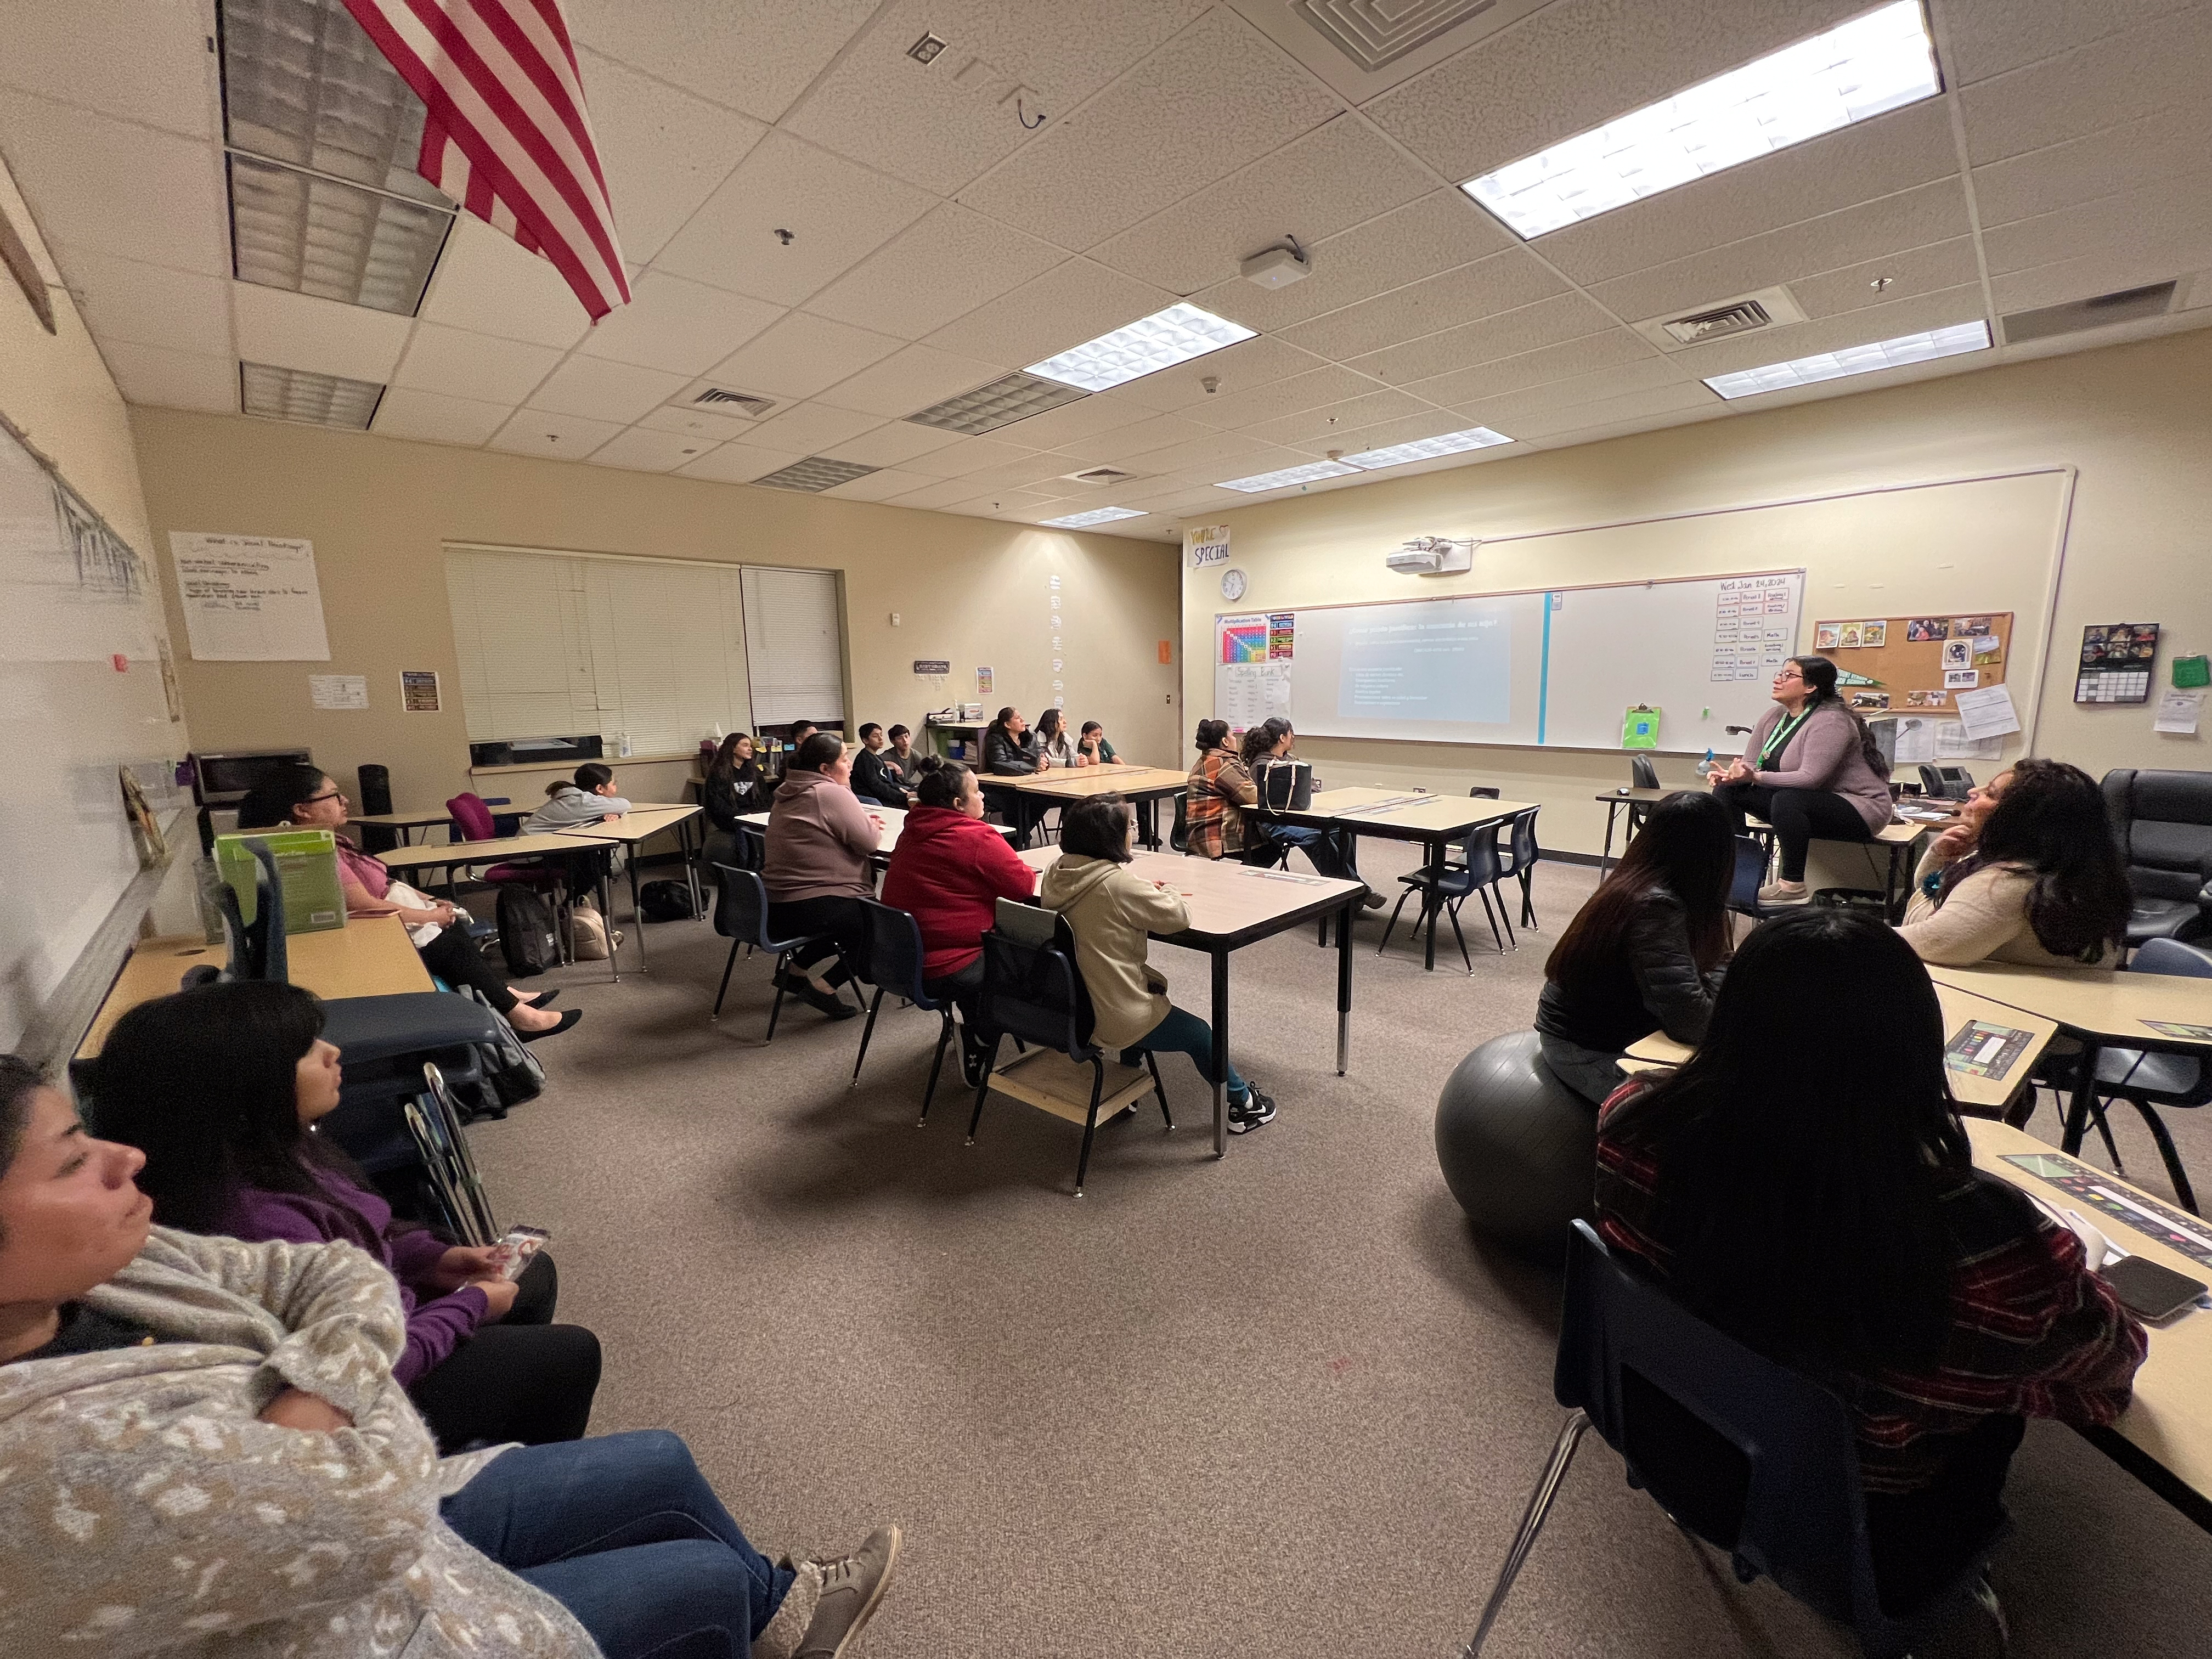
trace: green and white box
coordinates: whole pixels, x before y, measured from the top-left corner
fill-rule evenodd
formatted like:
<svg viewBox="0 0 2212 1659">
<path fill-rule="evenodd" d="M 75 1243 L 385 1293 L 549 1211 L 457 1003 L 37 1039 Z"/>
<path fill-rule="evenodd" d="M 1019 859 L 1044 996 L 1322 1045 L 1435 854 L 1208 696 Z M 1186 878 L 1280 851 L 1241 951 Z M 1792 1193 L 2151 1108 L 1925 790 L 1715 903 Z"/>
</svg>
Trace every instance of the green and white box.
<svg viewBox="0 0 2212 1659">
<path fill-rule="evenodd" d="M 346 912 L 338 872 L 334 832 L 319 829 L 273 830 L 217 835 L 214 847 L 217 872 L 238 896 L 241 916 L 249 924 L 256 918 L 258 863 L 246 842 L 263 840 L 273 855 L 283 886 L 286 934 L 338 928 L 345 926 Z"/>
</svg>

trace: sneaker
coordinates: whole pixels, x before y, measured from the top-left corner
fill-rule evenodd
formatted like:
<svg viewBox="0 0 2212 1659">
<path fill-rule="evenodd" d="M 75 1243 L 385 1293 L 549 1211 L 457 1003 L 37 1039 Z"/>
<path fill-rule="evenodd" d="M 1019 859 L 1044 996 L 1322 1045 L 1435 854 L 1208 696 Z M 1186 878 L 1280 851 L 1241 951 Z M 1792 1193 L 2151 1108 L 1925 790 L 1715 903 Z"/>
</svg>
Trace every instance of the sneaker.
<svg viewBox="0 0 2212 1659">
<path fill-rule="evenodd" d="M 1276 1114 L 1276 1102 L 1255 1085 L 1250 1085 L 1245 1101 L 1241 1104 L 1232 1100 L 1229 1108 L 1228 1130 L 1231 1133 L 1244 1133 L 1272 1121 Z"/>
<path fill-rule="evenodd" d="M 1387 902 L 1384 895 L 1370 888 L 1361 900 L 1364 908 L 1370 910 L 1382 908 Z"/>
<path fill-rule="evenodd" d="M 1807 904 L 1811 902 L 1806 884 L 1802 882 L 1778 881 L 1760 887 L 1756 898 L 1761 905 L 1779 907 Z"/>
<path fill-rule="evenodd" d="M 812 1615 L 793 1659 L 842 1659 L 875 1612 L 895 1569 L 903 1535 L 896 1524 L 878 1528 L 855 1553 L 838 1559 L 819 1564 L 823 1585 Z"/>
</svg>

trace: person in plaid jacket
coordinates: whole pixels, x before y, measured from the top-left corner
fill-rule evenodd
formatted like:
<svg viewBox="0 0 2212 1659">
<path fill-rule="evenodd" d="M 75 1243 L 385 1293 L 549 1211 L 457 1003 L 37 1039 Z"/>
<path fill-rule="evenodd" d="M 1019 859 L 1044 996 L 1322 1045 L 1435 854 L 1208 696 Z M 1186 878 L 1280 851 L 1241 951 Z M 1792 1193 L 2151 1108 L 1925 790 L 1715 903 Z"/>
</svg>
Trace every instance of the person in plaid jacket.
<svg viewBox="0 0 2212 1659">
<path fill-rule="evenodd" d="M 1210 860 L 1242 854 L 1245 845 L 1243 809 L 1257 805 L 1257 790 L 1250 774 L 1231 744 L 1228 722 L 1217 719 L 1200 720 L 1194 736 L 1199 756 L 1189 772 L 1187 788 L 1187 853 Z"/>
</svg>

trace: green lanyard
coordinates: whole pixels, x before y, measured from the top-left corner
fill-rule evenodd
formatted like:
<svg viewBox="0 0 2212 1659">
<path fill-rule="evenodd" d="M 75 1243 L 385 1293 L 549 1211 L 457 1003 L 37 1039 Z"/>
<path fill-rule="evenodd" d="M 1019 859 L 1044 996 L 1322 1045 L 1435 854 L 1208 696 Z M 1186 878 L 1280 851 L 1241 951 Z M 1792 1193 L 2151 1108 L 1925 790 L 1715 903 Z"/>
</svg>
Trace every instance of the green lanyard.
<svg viewBox="0 0 2212 1659">
<path fill-rule="evenodd" d="M 1813 708 L 1809 705 L 1795 715 L 1779 722 L 1760 751 L 1760 770 L 1771 769 L 1771 763 L 1782 750 L 1809 716 Z"/>
</svg>

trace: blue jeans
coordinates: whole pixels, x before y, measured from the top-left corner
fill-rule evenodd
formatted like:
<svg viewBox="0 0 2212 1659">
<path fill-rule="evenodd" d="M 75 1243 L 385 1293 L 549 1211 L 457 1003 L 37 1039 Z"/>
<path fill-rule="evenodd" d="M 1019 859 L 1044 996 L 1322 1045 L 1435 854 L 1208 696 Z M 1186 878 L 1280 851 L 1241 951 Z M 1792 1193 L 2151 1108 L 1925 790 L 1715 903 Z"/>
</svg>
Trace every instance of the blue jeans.
<svg viewBox="0 0 2212 1659">
<path fill-rule="evenodd" d="M 1330 878 L 1359 880 L 1358 870 L 1340 849 L 1333 837 L 1316 827 L 1271 823 L 1255 815 L 1247 817 L 1248 862 L 1255 857 L 1264 861 L 1270 854 L 1271 846 L 1287 846 L 1304 852 L 1320 874 Z"/>
<path fill-rule="evenodd" d="M 649 1431 L 519 1449 L 501 1455 L 441 1506 L 442 1519 L 466 1542 L 562 1603 L 586 1629 L 608 1659 L 744 1659 L 781 1601 L 795 1575 L 773 1565 L 753 1547 L 714 1495 L 679 1436 L 663 1431 Z"/>
<path fill-rule="evenodd" d="M 1190 1056 L 1210 1087 L 1212 1083 L 1212 1035 L 1209 1024 L 1188 1011 L 1171 1006 L 1167 1015 L 1152 1030 L 1122 1052 L 1123 1063 L 1136 1064 L 1132 1057 L 1143 1052 L 1183 1052 Z M 1224 1071 L 1229 1098 L 1242 1104 L 1249 1094 L 1249 1085 L 1224 1057 Z"/>
</svg>

